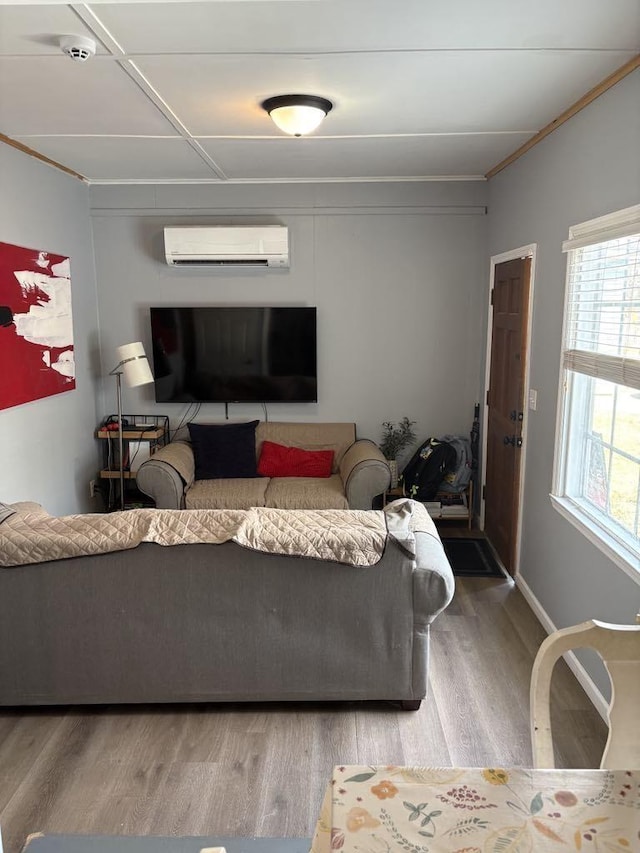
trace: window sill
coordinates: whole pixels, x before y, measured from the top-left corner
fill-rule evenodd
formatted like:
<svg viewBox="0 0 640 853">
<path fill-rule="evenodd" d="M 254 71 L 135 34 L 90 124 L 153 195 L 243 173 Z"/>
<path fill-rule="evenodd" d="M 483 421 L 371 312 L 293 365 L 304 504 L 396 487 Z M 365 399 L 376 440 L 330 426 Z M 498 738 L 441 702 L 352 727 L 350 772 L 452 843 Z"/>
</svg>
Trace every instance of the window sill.
<svg viewBox="0 0 640 853">
<path fill-rule="evenodd" d="M 572 501 L 551 494 L 550 498 L 554 508 L 575 527 L 593 544 L 637 583 L 640 584 L 640 562 L 637 556 L 620 542 L 607 534 L 593 523 Z"/>
</svg>

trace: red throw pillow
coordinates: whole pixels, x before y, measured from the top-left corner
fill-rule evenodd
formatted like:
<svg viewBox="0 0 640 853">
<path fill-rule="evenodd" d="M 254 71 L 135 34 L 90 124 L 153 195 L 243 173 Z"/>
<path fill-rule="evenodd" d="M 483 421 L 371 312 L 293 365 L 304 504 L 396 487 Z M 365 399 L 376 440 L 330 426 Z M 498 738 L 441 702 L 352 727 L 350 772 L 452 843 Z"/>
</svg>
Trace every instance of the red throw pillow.
<svg viewBox="0 0 640 853">
<path fill-rule="evenodd" d="M 280 445 L 269 441 L 263 441 L 257 471 L 260 476 L 269 477 L 305 477 L 328 478 L 331 474 L 334 452 L 330 450 L 313 451 Z"/>
</svg>

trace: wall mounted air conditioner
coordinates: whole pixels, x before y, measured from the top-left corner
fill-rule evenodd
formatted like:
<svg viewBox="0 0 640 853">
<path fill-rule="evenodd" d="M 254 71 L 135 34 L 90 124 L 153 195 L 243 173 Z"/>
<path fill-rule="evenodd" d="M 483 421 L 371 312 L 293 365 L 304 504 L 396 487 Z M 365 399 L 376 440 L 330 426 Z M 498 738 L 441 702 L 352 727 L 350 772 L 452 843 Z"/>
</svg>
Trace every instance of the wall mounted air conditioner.
<svg viewBox="0 0 640 853">
<path fill-rule="evenodd" d="M 257 266 L 283 268 L 289 268 L 289 253 L 288 230 L 286 226 L 276 225 L 272 226 L 211 226 L 207 227 L 191 226 L 165 227 L 164 231 L 165 253 L 167 263 L 171 265 L 188 266 Z"/>
</svg>

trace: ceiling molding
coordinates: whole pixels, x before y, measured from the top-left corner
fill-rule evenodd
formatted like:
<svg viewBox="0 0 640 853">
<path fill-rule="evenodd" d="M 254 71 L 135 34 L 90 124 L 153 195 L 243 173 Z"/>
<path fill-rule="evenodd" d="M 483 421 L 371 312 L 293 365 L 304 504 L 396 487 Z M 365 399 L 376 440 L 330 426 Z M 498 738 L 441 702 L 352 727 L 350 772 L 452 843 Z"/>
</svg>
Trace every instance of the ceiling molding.
<svg viewBox="0 0 640 853">
<path fill-rule="evenodd" d="M 89 183 L 86 177 L 63 165 L 41 154 L 37 151 L 23 144 L 12 139 L 4 134 L 0 133 L 0 142 L 10 146 L 33 158 L 37 159 L 46 164 L 64 172 L 84 182 Z"/>
<path fill-rule="evenodd" d="M 418 183 L 441 182 L 486 182 L 485 175 L 392 176 L 368 176 L 324 178 L 288 178 L 284 177 L 268 178 L 200 179 L 156 179 L 86 179 L 92 186 L 145 185 L 174 185 L 178 186 L 197 185 L 215 185 L 219 186 L 236 185 L 320 184 L 343 183 Z"/>
<path fill-rule="evenodd" d="M 529 140 L 487 172 L 485 176 L 488 180 L 513 163 L 564 123 L 590 104 L 598 97 L 640 67 L 640 54 L 638 54 L 594 87 L 560 115 L 542 129 Z"/>
</svg>

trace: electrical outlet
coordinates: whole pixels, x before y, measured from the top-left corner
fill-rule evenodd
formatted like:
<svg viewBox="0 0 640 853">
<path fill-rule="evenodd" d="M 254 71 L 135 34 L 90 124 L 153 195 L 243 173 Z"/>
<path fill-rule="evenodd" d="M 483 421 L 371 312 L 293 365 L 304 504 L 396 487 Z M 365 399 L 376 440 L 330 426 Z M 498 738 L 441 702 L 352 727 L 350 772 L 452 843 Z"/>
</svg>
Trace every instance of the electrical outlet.
<svg viewBox="0 0 640 853">
<path fill-rule="evenodd" d="M 96 488 L 97 484 L 95 479 L 91 479 L 93 480 L 90 480 L 89 485 L 90 498 L 94 498 L 96 494 Z"/>
</svg>

